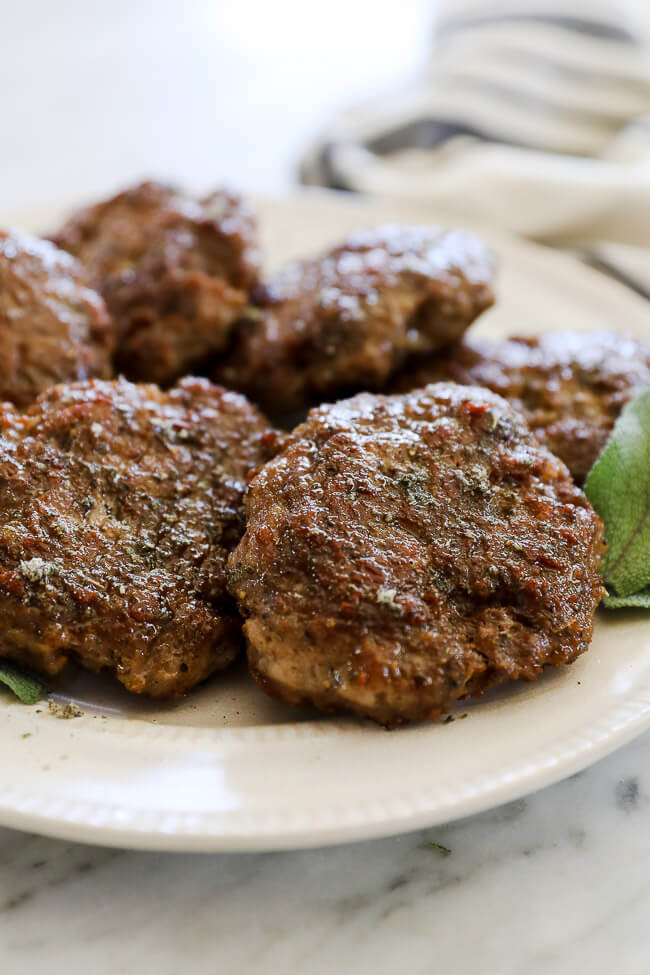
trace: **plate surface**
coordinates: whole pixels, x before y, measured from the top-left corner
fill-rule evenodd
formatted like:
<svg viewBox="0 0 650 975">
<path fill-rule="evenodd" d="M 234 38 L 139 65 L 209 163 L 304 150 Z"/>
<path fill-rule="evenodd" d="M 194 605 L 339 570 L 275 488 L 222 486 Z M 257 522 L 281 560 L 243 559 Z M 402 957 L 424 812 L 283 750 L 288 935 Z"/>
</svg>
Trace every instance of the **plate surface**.
<svg viewBox="0 0 650 975">
<path fill-rule="evenodd" d="M 414 726 L 389 733 L 364 722 L 326 718 L 271 701 L 248 680 L 243 665 L 205 685 L 180 705 L 160 706 L 130 697 L 110 680 L 72 673 L 55 685 L 55 701 L 76 700 L 84 714 L 66 721 L 45 703 L 29 709 L 0 695 L 0 824 L 71 839 L 133 848 L 200 851 L 290 849 L 374 837 L 435 824 L 486 809 L 552 783 L 592 763 L 650 726 L 650 620 L 639 613 L 599 614 L 592 649 L 569 668 L 548 673 L 536 683 L 503 689 L 457 709 L 452 722 Z M 642 337 L 650 332 L 649 307 L 619 285 L 557 253 L 478 227 L 501 258 L 500 305 L 483 318 L 476 331 L 490 336 L 546 330 L 611 328 Z M 362 201 L 323 192 L 307 192 L 288 199 L 260 202 L 263 239 L 272 265 L 319 248 L 353 228 L 382 221 L 455 222 L 453 216 L 412 204 Z M 12 223 L 36 231 L 53 225 L 59 213 L 25 215 Z"/>
</svg>

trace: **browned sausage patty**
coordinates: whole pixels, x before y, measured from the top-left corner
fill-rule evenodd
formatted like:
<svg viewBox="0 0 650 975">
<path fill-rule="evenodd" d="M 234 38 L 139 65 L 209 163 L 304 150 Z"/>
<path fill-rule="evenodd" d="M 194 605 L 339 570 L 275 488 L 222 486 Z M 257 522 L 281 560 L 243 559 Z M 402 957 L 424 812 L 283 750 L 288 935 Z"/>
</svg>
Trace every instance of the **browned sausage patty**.
<svg viewBox="0 0 650 975">
<path fill-rule="evenodd" d="M 111 375 L 112 328 L 103 300 L 96 292 L 90 289 L 85 271 L 71 256 L 47 241 L 16 233 L 0 232 L 0 400 L 10 401 L 22 408 L 30 404 L 40 392 L 59 382 L 97 376 L 107 377 Z"/>
<path fill-rule="evenodd" d="M 257 317 L 242 328 L 230 358 L 217 367 L 218 380 L 243 390 L 275 415 L 296 409 L 342 392 L 381 388 L 392 374 L 412 355 L 433 352 L 453 342 L 483 310 L 493 303 L 494 260 L 484 244 L 469 233 L 438 228 L 385 226 L 356 233 L 320 258 L 292 264 L 275 276 L 261 293 Z"/>
<path fill-rule="evenodd" d="M 244 530 L 242 499 L 248 473 L 271 456 L 276 440 L 264 419 L 242 396 L 211 385 L 206 380 L 187 379 L 169 392 L 124 381 L 97 381 L 54 387 L 21 416 L 5 404 L 0 413 L 0 653 L 47 674 L 57 674 L 71 656 L 91 671 L 111 670 L 129 691 L 176 698 L 234 658 L 240 644 L 240 623 L 234 603 L 226 593 L 226 558 Z"/>
<path fill-rule="evenodd" d="M 245 627 L 251 672 L 266 690 L 293 703 L 311 703 L 326 710 L 347 709 L 390 726 L 444 713 L 458 700 L 510 679 L 535 680 L 545 665 L 571 662 L 588 647 L 601 590 L 598 568 L 602 547 L 603 524 L 562 463 L 538 443 L 510 404 L 488 390 L 442 383 L 402 396 L 362 395 L 314 410 L 289 438 L 286 448 L 252 480 L 246 500 L 247 532 L 229 560 L 230 588 L 247 620 Z"/>
<path fill-rule="evenodd" d="M 566 463 L 577 483 L 581 484 L 602 450 L 622 408 L 635 393 L 650 383 L 650 346 L 612 333 L 567 333 L 548 333 L 536 338 L 512 338 L 498 344 L 469 340 L 459 343 L 443 356 L 425 360 L 401 374 L 394 385 L 395 391 L 406 391 L 439 380 L 453 380 L 460 383 L 485 386 L 505 397 L 523 414 L 539 440 Z"/>
<path fill-rule="evenodd" d="M 260 257 L 257 249 L 255 220 L 249 205 L 233 193 L 219 191 L 197 201 L 184 195 L 172 187 L 156 183 L 143 183 L 106 201 L 78 212 L 52 239 L 79 258 L 88 269 L 97 288 L 101 291 L 115 320 L 119 337 L 116 367 L 131 379 L 169 384 L 204 359 L 226 347 L 233 325 L 248 302 L 248 292 L 258 280 Z"/>
</svg>

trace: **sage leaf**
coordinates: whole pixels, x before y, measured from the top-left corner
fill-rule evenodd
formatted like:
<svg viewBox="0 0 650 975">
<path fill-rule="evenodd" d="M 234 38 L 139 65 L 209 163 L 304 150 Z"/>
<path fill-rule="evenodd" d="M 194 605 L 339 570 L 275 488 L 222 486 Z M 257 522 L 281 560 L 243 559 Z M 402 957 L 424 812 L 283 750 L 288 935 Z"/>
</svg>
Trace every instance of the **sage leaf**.
<svg viewBox="0 0 650 975">
<path fill-rule="evenodd" d="M 629 608 L 650 609 L 650 587 L 637 593 L 626 596 L 619 596 L 611 595 L 604 598 L 601 604 L 604 608 L 610 609 Z"/>
<path fill-rule="evenodd" d="M 615 608 L 612 600 L 639 594 L 650 585 L 650 387 L 642 391 L 624 408 L 615 425 L 607 445 L 591 470 L 585 484 L 585 492 L 605 523 L 605 532 L 608 548 L 601 571 L 602 577 L 611 594 L 605 605 Z M 638 601 L 633 605 L 646 606 L 646 602 Z"/>
<path fill-rule="evenodd" d="M 35 704 L 43 697 L 43 683 L 32 675 L 28 674 L 4 660 L 0 660 L 0 683 L 10 689 L 23 704 L 31 705 Z"/>
</svg>

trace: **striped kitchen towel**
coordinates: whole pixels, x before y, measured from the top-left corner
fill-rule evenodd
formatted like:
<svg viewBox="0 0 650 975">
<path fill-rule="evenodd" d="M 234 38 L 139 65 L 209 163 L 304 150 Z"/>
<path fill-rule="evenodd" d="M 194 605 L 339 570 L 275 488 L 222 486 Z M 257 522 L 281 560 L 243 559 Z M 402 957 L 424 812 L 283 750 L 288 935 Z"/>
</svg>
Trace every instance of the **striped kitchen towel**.
<svg viewBox="0 0 650 975">
<path fill-rule="evenodd" d="M 327 129 L 301 165 L 303 182 L 362 192 L 428 200 L 483 219 L 544 243 L 570 249 L 650 299 L 650 0 L 510 0 L 442 0 L 430 63 L 412 84 L 390 97 L 348 111 Z"/>
</svg>

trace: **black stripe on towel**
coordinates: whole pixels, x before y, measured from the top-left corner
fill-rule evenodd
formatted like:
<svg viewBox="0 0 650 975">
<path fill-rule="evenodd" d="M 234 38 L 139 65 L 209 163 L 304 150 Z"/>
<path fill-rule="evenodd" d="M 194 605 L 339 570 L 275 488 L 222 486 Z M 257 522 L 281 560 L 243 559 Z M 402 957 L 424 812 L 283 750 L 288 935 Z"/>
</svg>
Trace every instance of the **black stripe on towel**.
<svg viewBox="0 0 650 975">
<path fill-rule="evenodd" d="M 605 260 L 593 251 L 584 251 L 582 257 L 592 267 L 606 274 L 635 292 L 642 297 L 650 300 L 650 289 L 645 287 L 623 271 L 618 267 Z"/>
<path fill-rule="evenodd" d="M 490 15 L 449 20 L 438 25 L 438 35 L 441 36 L 474 27 L 480 27 L 492 24 L 522 21 L 531 21 L 548 24 L 562 28 L 572 32 L 602 39 L 606 39 L 634 45 L 639 44 L 639 39 L 627 29 L 615 24 L 595 20 L 578 18 L 569 16 L 538 13 L 512 13 Z"/>
<path fill-rule="evenodd" d="M 461 123 L 427 118 L 414 120 L 392 130 L 383 133 L 365 141 L 364 146 L 370 151 L 378 155 L 384 155 L 410 148 L 421 149 L 431 149 L 456 136 L 470 136 L 485 141 L 498 142 L 502 144 L 513 144 L 490 133 L 478 129 L 472 126 Z"/>
<path fill-rule="evenodd" d="M 330 142 L 322 146 L 313 162 L 309 160 L 304 162 L 300 167 L 299 178 L 302 183 L 313 184 L 316 175 L 315 184 L 323 185 L 336 190 L 347 191 L 353 189 L 338 172 L 334 158 L 334 152 L 340 143 Z"/>
</svg>

